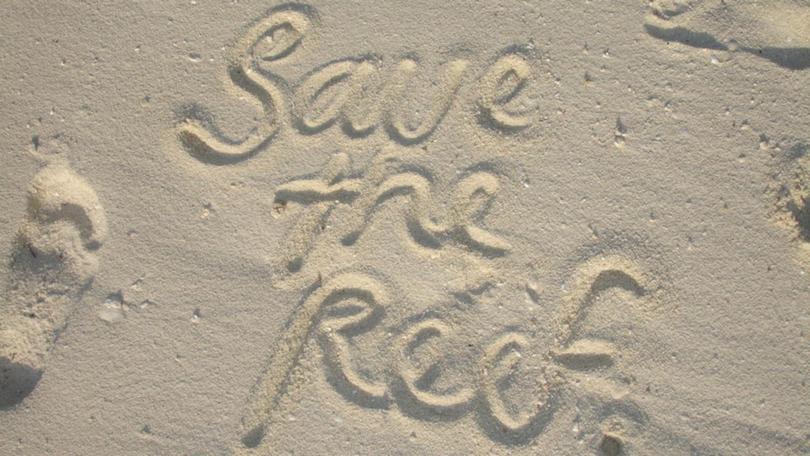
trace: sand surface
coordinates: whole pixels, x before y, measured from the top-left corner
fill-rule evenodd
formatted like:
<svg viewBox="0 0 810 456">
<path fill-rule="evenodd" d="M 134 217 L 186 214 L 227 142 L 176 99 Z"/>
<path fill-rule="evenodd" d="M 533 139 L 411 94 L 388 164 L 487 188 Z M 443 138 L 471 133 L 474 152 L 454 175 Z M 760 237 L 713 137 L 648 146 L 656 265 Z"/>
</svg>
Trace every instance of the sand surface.
<svg viewBox="0 0 810 456">
<path fill-rule="evenodd" d="M 244 0 L 52 1 L 10 0 L 0 21 L 0 455 L 810 455 L 810 3 L 806 0 L 606 0 L 446 1 L 314 0 L 308 4 Z"/>
</svg>

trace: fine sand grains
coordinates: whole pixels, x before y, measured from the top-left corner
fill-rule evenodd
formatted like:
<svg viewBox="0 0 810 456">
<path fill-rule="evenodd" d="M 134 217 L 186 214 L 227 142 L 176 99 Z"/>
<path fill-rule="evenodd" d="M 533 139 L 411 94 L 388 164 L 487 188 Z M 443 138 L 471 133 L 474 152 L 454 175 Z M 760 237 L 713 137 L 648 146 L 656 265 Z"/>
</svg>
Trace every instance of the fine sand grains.
<svg viewBox="0 0 810 456">
<path fill-rule="evenodd" d="M 8 254 L 0 269 L 0 455 L 432 455 L 810 455 L 810 273 L 810 91 L 810 2 L 806 0 L 471 0 L 150 2 L 13 0 L 0 19 L 0 149 L 1 201 L 0 228 Z"/>
</svg>

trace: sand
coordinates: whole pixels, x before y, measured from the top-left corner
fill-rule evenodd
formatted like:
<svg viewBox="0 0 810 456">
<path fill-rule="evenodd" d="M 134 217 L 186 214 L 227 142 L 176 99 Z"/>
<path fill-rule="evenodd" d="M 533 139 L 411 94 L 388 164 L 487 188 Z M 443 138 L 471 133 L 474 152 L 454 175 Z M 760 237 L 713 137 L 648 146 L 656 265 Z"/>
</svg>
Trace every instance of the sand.
<svg viewBox="0 0 810 456">
<path fill-rule="evenodd" d="M 0 177 L 0 455 L 810 455 L 810 3 L 805 0 L 318 1 L 305 4 L 257 1 L 9 1 L 0 17 L 0 138 L 3 156 Z"/>
</svg>

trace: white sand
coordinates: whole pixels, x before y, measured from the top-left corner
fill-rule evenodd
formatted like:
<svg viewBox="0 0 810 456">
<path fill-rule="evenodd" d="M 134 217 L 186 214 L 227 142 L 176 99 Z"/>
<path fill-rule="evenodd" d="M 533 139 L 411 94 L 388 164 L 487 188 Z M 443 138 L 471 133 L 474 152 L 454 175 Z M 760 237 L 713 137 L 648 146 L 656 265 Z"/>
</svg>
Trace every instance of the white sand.
<svg viewBox="0 0 810 456">
<path fill-rule="evenodd" d="M 306 5 L 247 1 L 60 2 L 8 1 L 0 18 L 0 138 L 4 155 L 0 169 L 0 291 L 0 455 L 583 455 L 810 455 L 810 2 L 805 0 L 505 1 L 315 1 Z"/>
</svg>

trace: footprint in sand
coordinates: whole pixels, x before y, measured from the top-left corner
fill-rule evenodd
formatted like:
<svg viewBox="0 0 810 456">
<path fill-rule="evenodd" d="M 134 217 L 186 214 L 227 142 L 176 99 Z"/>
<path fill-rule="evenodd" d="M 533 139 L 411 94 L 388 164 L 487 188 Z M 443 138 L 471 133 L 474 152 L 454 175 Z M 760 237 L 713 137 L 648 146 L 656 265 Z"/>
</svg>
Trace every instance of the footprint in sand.
<svg viewBox="0 0 810 456">
<path fill-rule="evenodd" d="M 774 181 L 771 188 L 775 195 L 776 205 L 776 220 L 780 225 L 788 227 L 795 232 L 797 240 L 801 241 L 802 245 L 810 250 L 810 155 L 807 151 L 807 146 L 800 144 L 793 147 L 785 157 L 774 175 Z"/>
<path fill-rule="evenodd" d="M 90 284 L 97 269 L 97 260 L 93 252 L 100 248 L 107 235 L 106 217 L 95 192 L 87 182 L 72 171 L 67 165 L 54 163 L 48 165 L 35 176 L 28 191 L 27 217 L 20 225 L 10 263 L 10 279 L 5 301 L 0 308 L 0 409 L 16 405 L 34 389 L 44 369 L 48 354 L 66 324 L 66 319 Z"/>
<path fill-rule="evenodd" d="M 782 67 L 794 70 L 810 69 L 810 3 L 805 0 L 778 0 L 766 1 L 744 0 L 733 1 L 717 0 L 654 0 L 650 2 L 650 11 L 646 18 L 644 27 L 651 36 L 669 42 L 676 42 L 698 48 L 734 52 L 746 52 L 766 59 Z"/>
</svg>

